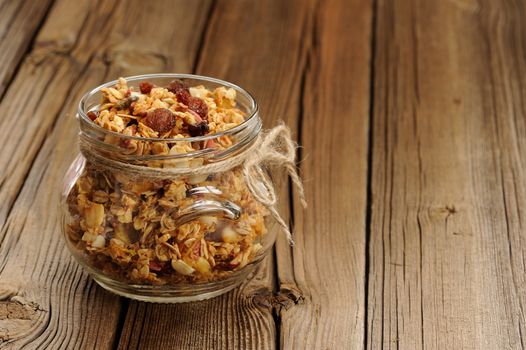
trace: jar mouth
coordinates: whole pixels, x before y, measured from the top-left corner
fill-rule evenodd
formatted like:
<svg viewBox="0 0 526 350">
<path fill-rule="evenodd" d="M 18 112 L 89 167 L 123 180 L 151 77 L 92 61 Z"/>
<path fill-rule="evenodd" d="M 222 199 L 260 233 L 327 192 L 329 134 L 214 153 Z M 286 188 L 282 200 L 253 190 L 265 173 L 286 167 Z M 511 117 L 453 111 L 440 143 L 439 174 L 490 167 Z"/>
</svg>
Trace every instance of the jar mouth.
<svg viewBox="0 0 526 350">
<path fill-rule="evenodd" d="M 213 84 L 219 86 L 224 86 L 234 89 L 239 96 L 246 100 L 248 108 L 246 112 L 247 116 L 243 122 L 229 129 L 219 132 L 200 136 L 172 138 L 161 138 L 126 135 L 121 133 L 106 129 L 92 122 L 86 114 L 91 110 L 88 101 L 93 98 L 96 94 L 100 93 L 102 88 L 113 87 L 119 80 L 114 80 L 103 84 L 93 89 L 82 97 L 79 103 L 77 117 L 82 125 L 94 131 L 113 136 L 125 140 L 132 140 L 156 142 L 194 142 L 203 141 L 236 134 L 257 122 L 259 106 L 251 93 L 235 84 L 219 79 L 205 76 L 190 74 L 168 73 L 159 73 L 157 74 L 148 74 L 125 77 L 126 81 L 130 83 L 155 79 L 176 79 L 191 80 L 197 82 Z"/>
</svg>

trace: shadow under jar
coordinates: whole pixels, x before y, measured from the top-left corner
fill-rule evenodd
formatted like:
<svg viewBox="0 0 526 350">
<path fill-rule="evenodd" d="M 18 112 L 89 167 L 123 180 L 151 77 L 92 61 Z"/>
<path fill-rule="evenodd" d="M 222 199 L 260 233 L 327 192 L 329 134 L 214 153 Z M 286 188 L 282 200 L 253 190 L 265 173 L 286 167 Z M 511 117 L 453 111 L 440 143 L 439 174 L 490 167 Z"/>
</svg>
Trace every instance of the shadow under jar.
<svg viewBox="0 0 526 350">
<path fill-rule="evenodd" d="M 68 247 L 78 262 L 88 270 L 98 284 L 111 292 L 134 299 L 155 302 L 183 302 L 206 299 L 222 294 L 238 286 L 268 253 L 275 240 L 275 231 L 267 209 L 253 198 L 244 179 L 242 164 L 226 169 L 220 165 L 247 153 L 259 135 L 262 125 L 256 102 L 248 92 L 230 83 L 202 76 L 175 74 L 156 74 L 126 78 L 128 84 L 137 90 L 140 83 L 146 81 L 157 86 L 165 86 L 174 79 L 180 79 L 190 86 L 202 85 L 211 90 L 221 86 L 234 89 L 236 93 L 236 107 L 244 113 L 246 119 L 238 125 L 221 132 L 196 137 L 174 138 L 152 138 L 126 135 L 103 128 L 90 119 L 89 112 L 99 109 L 102 96 L 101 90 L 115 85 L 116 80 L 100 86 L 85 95 L 80 102 L 77 117 L 80 124 L 80 153 L 66 173 L 61 201 L 63 233 Z M 208 164 L 218 164 L 218 170 L 204 173 L 192 171 Z M 168 151 L 157 154 L 140 151 L 157 147 Z M 220 142 L 229 147 L 213 147 Z"/>
</svg>

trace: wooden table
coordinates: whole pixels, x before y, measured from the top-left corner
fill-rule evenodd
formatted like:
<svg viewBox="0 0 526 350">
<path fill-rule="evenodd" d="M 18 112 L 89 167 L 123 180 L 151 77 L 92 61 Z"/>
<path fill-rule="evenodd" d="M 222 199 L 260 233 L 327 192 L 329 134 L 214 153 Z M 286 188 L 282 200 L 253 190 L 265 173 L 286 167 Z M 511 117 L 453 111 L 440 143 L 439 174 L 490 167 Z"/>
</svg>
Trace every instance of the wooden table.
<svg viewBox="0 0 526 350">
<path fill-rule="evenodd" d="M 362 349 L 523 349 L 526 341 L 526 105 L 526 5 L 524 1 L 470 0 L 348 0 L 182 1 L 0 0 L 0 279 L 0 348 L 5 349 L 137 349 Z M 79 97 L 90 88 L 117 77 L 152 72 L 193 72 L 233 81 L 253 92 L 260 104 L 265 125 L 270 128 L 281 118 L 292 128 L 301 146 L 301 169 L 310 208 L 303 213 L 295 191 L 281 185 L 281 210 L 294 228 L 296 245 L 290 248 L 282 237 L 257 275 L 235 291 L 209 301 L 175 305 L 149 304 L 123 299 L 101 290 L 71 258 L 60 235 L 56 206 L 63 173 L 76 152 L 77 126 L 73 117 Z"/>
</svg>

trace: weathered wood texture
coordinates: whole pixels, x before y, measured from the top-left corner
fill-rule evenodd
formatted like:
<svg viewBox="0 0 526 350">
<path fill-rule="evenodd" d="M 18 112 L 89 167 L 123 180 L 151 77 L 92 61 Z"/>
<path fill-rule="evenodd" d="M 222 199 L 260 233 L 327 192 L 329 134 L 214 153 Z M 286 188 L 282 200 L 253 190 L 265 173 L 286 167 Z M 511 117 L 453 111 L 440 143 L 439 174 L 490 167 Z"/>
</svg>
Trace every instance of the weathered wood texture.
<svg viewBox="0 0 526 350">
<path fill-rule="evenodd" d="M 526 329 L 524 306 L 525 301 L 525 234 L 524 229 L 526 184 L 524 91 L 526 62 L 524 47 L 526 31 L 526 5 L 520 1 L 396 1 L 380 0 L 377 12 L 373 139 L 372 158 L 370 247 L 367 348 L 436 349 L 524 349 Z"/>
<path fill-rule="evenodd" d="M 29 48 L 33 38 L 38 32 L 41 23 L 51 5 L 52 1 L 48 0 L 35 1 L 31 0 L 18 1 L 6 0 L 0 1 L 0 17 L 1 15 L 0 27 L 0 98 L 4 92 L 6 87 L 15 73 L 20 62 Z"/>
<path fill-rule="evenodd" d="M 281 309 L 281 346 L 286 349 L 358 349 L 363 347 L 365 318 L 365 231 L 367 184 L 367 161 L 370 77 L 372 2 L 359 1 L 330 1 L 319 2 L 314 14 L 313 36 L 302 96 L 302 131 L 301 138 L 304 158 L 301 169 L 305 184 L 309 208 L 303 212 L 297 200 L 294 213 L 296 245 L 292 249 L 293 265 L 283 263 L 278 270 L 283 291 L 299 289 L 303 300 L 293 307 Z"/>
<path fill-rule="evenodd" d="M 66 250 L 60 233 L 56 207 L 63 174 L 74 155 L 78 128 L 73 117 L 78 100 L 85 91 L 103 82 L 121 75 L 129 75 L 152 71 L 190 71 L 198 50 L 201 31 L 210 2 L 157 1 L 146 4 L 141 1 L 112 2 L 70 1 L 63 0 L 56 3 L 36 41 L 34 48 L 25 60 L 0 105 L 1 116 L 17 116 L 0 120 L 2 139 L 13 141 L 4 143 L 0 155 L 0 200 L 3 204 L 0 214 L 1 240 L 0 265 L 0 344 L 2 348 L 20 349 L 23 345 L 50 349 L 77 348 L 110 349 L 118 338 L 121 299 L 98 288 L 72 259 Z"/>
<path fill-rule="evenodd" d="M 197 68 L 197 73 L 216 77 L 237 83 L 252 92 L 260 105 L 261 115 L 266 126 L 270 127 L 276 124 L 278 119 L 282 119 L 295 130 L 298 123 L 302 75 L 305 67 L 308 45 L 302 36 L 309 32 L 314 8 L 312 2 L 300 1 L 276 1 L 259 2 L 238 2 L 234 5 L 231 1 L 218 1 L 211 13 L 200 59 Z M 275 349 L 277 336 L 273 312 L 274 303 L 272 259 L 269 259 L 253 280 L 247 282 L 240 288 L 219 298 L 203 302 L 177 305 L 154 305 L 132 302 L 125 323 L 120 345 L 121 349 L 136 348 L 146 349 L 155 348 L 222 349 L 228 348 L 251 349 Z M 288 210 L 287 190 L 282 185 L 283 207 Z"/>
<path fill-rule="evenodd" d="M 270 349 L 381 348 L 422 349 L 524 349 L 526 293 L 524 219 L 526 215 L 526 161 L 525 75 L 526 5 L 520 1 L 317 0 L 268 1 L 137 1 L 0 1 L 0 140 L 0 267 L 0 349 L 36 348 L 57 349 L 153 349 Z M 261 106 L 261 115 L 269 128 L 283 118 L 303 145 L 301 167 L 310 208 L 304 213 L 286 181 L 280 181 L 280 209 L 296 229 L 294 248 L 279 238 L 274 256 L 270 256 L 253 278 L 234 291 L 210 301 L 178 305 L 161 305 L 131 302 L 102 291 L 70 257 L 60 237 L 56 204 L 63 174 L 76 149 L 75 105 L 82 93 L 100 83 L 120 76 L 163 71 L 200 73 L 232 81 L 252 91 Z"/>
</svg>

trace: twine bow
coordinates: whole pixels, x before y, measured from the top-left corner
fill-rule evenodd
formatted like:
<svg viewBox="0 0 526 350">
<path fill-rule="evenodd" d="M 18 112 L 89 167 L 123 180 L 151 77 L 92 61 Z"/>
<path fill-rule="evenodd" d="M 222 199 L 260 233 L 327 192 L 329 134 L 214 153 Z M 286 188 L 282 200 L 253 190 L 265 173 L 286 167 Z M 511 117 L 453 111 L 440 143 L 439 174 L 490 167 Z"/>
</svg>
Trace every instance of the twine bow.
<svg viewBox="0 0 526 350">
<path fill-rule="evenodd" d="M 185 176 L 205 174 L 227 171 L 241 165 L 245 181 L 249 190 L 256 200 L 265 206 L 282 228 L 290 244 L 293 245 L 292 235 L 287 225 L 276 209 L 277 198 L 274 186 L 263 170 L 263 166 L 271 166 L 284 167 L 298 191 L 302 206 L 307 207 L 302 182 L 297 172 L 295 162 L 296 146 L 291 137 L 290 131 L 283 123 L 259 136 L 250 148 L 241 153 L 219 162 L 205 164 L 197 167 L 189 168 L 155 168 L 127 163 L 104 155 L 97 151 L 97 146 L 92 145 L 88 136 L 81 134 L 80 150 L 86 159 L 100 169 L 106 169 L 113 172 L 125 172 L 128 176 L 147 177 L 151 179 L 164 179 L 176 176 Z"/>
<path fill-rule="evenodd" d="M 298 191 L 302 206 L 306 208 L 307 204 L 301 179 L 296 170 L 295 158 L 296 150 L 296 146 L 291 138 L 290 130 L 284 125 L 280 124 L 269 131 L 258 139 L 253 148 L 254 152 L 247 157 L 243 165 L 243 174 L 248 188 L 256 200 L 265 206 L 284 231 L 290 244 L 294 244 L 291 233 L 288 226 L 278 212 L 276 208 L 277 200 L 276 192 L 272 183 L 261 166 L 275 166 L 284 167 Z"/>
</svg>

